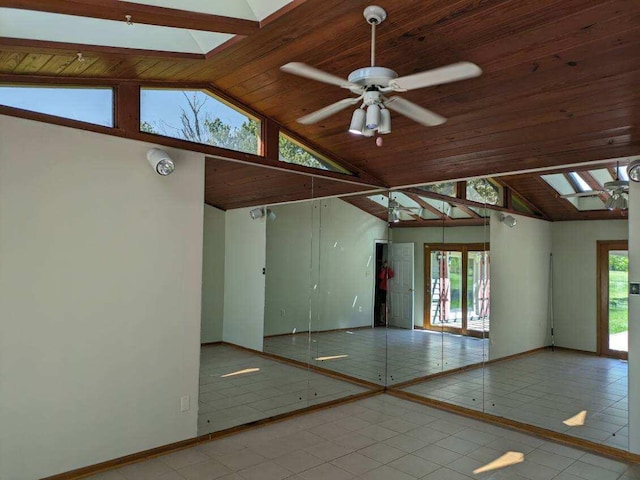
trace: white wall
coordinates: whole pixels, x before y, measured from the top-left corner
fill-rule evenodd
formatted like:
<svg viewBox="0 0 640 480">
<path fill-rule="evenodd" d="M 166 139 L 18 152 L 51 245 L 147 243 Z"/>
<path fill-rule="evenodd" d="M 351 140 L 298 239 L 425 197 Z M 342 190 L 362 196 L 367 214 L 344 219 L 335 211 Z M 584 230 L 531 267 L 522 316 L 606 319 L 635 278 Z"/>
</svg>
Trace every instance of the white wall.
<svg viewBox="0 0 640 480">
<path fill-rule="evenodd" d="M 400 243 L 414 243 L 414 322 L 417 326 L 422 324 L 424 317 L 424 294 L 425 290 L 424 279 L 424 245 L 432 243 L 483 243 L 489 241 L 489 225 L 485 226 L 467 227 L 453 227 L 405 228 L 393 228 L 390 235 L 393 242 Z"/>
<path fill-rule="evenodd" d="M 266 218 L 252 220 L 249 213 L 250 208 L 228 210 L 225 215 L 225 263 L 223 337 L 224 341 L 256 350 L 262 351 L 264 322 L 265 288 L 265 276 L 262 270 L 265 266 L 266 244 Z"/>
<path fill-rule="evenodd" d="M 204 162 L 203 155 L 169 150 L 178 168 L 169 178 L 156 175 L 146 161 L 146 151 L 153 145 L 0 115 L 0 478 L 8 480 L 30 480 L 63 472 L 195 436 L 197 432 L 197 410 L 201 289 Z M 192 410 L 180 414 L 180 396 L 190 395 Z"/>
<path fill-rule="evenodd" d="M 222 341 L 223 327 L 225 244 L 225 212 L 205 204 L 204 209 L 203 271 L 202 302 L 201 343 L 217 342 Z"/>
<path fill-rule="evenodd" d="M 490 238 L 490 276 L 491 280 L 490 311 L 490 360 L 538 348 L 549 344 L 550 338 L 548 315 L 549 285 L 549 261 L 551 250 L 551 223 L 541 220 L 513 214 L 518 224 L 512 229 L 500 222 L 500 212 L 492 212 Z"/>
<path fill-rule="evenodd" d="M 633 453 L 640 454 L 640 296 L 633 295 L 629 297 L 629 352 L 628 356 L 629 376 L 629 396 L 628 400 L 629 410 L 629 435 L 630 449 Z M 629 202 L 629 220 L 628 224 L 629 230 L 629 282 L 640 282 L 640 184 L 630 181 Z"/>
<path fill-rule="evenodd" d="M 555 344 L 564 347 L 595 352 L 597 347 L 597 240 L 623 240 L 628 238 L 628 221 L 621 220 L 554 222 L 552 226 L 553 276 L 553 299 Z"/>
<path fill-rule="evenodd" d="M 267 295 L 265 311 L 265 336 L 292 332 L 294 328 L 298 331 L 309 331 L 310 294 L 314 283 L 319 283 L 314 297 L 312 330 L 325 330 L 371 326 L 373 319 L 373 298 L 375 266 L 374 243 L 375 239 L 385 239 L 387 235 L 387 223 L 339 199 L 328 199 L 316 201 L 271 207 L 278 217 L 267 225 Z"/>
</svg>

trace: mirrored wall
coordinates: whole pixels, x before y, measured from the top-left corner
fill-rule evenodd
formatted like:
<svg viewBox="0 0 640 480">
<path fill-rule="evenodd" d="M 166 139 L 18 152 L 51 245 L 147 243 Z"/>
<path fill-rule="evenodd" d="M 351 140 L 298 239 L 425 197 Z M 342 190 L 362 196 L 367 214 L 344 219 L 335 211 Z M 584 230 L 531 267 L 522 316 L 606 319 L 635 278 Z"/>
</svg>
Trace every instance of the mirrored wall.
<svg viewBox="0 0 640 480">
<path fill-rule="evenodd" d="M 254 220 L 251 208 L 229 213 L 251 226 L 239 232 L 243 239 L 263 235 L 264 256 L 258 262 L 265 295 L 256 301 L 247 294 L 241 303 L 260 304 L 259 323 L 236 324 L 239 336 L 255 339 L 244 349 L 226 343 L 203 348 L 201 406 L 201 431 L 213 431 L 388 387 L 419 397 L 477 411 L 624 450 L 628 448 L 626 321 L 627 220 L 623 211 L 598 219 L 607 195 L 597 196 L 602 205 L 586 194 L 571 196 L 555 173 L 534 174 L 539 189 L 546 191 L 555 204 L 542 213 L 522 193 L 528 183 L 519 176 L 436 184 L 391 191 L 379 191 L 259 207 Z M 609 166 L 590 168 L 588 179 L 612 176 Z M 568 218 L 576 218 L 552 221 L 557 212 Z M 241 285 L 251 285 L 251 280 L 240 278 Z M 571 178 L 570 172 L 560 172 L 563 179 Z M 225 290 L 225 308 L 230 294 Z"/>
</svg>

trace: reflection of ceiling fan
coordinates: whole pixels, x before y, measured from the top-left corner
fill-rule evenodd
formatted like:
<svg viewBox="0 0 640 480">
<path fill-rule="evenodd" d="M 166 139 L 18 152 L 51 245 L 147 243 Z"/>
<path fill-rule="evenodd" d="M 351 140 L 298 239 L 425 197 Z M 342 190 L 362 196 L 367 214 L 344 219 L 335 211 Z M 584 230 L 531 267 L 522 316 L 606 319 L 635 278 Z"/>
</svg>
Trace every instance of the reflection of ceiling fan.
<svg viewBox="0 0 640 480">
<path fill-rule="evenodd" d="M 628 202 L 627 197 L 629 189 L 629 182 L 624 180 L 620 180 L 617 178 L 615 180 L 604 183 L 604 190 L 594 190 L 579 192 L 571 194 L 561 195 L 561 198 L 568 199 L 578 197 L 588 197 L 597 196 L 605 193 L 609 194 L 609 197 L 605 203 L 605 208 L 612 210 L 626 210 L 628 207 Z"/>
<path fill-rule="evenodd" d="M 482 72 L 478 66 L 469 62 L 461 62 L 423 72 L 401 77 L 391 69 L 375 66 L 375 27 L 386 19 L 386 11 L 378 6 L 369 6 L 364 11 L 364 15 L 372 29 L 371 66 L 357 69 L 350 73 L 346 80 L 302 63 L 293 62 L 280 67 L 285 72 L 348 89 L 359 97 L 346 98 L 298 119 L 299 123 L 310 124 L 320 121 L 350 106 L 362 102 L 361 106 L 354 111 L 349 131 L 367 136 L 390 133 L 391 128 L 389 108 L 425 126 L 434 126 L 446 122 L 445 118 L 399 96 L 388 97 L 384 95 L 391 92 L 400 92 L 448 83 L 479 76 Z"/>
</svg>

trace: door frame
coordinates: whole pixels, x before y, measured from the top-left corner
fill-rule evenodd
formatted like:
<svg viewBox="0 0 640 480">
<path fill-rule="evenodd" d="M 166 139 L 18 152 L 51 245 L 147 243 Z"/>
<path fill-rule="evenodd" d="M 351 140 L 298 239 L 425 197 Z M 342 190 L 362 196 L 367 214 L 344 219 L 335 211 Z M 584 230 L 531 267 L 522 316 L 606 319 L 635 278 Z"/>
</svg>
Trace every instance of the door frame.
<svg viewBox="0 0 640 480">
<path fill-rule="evenodd" d="M 490 251 L 490 243 L 424 243 L 424 300 L 422 328 L 427 330 L 440 331 L 482 338 L 486 338 L 488 333 L 467 329 L 468 317 L 467 293 L 468 257 L 468 251 Z M 430 316 L 431 310 L 431 251 L 456 251 L 462 253 L 461 276 L 461 287 L 462 291 L 461 296 L 462 327 L 438 326 L 432 325 Z"/>
<path fill-rule="evenodd" d="M 609 324 L 608 320 L 609 306 L 609 252 L 613 250 L 626 250 L 628 253 L 628 240 L 597 240 L 597 272 L 596 276 L 597 280 L 597 293 L 596 297 L 597 305 L 597 355 L 627 360 L 628 356 L 628 352 L 615 351 L 609 349 Z"/>
</svg>

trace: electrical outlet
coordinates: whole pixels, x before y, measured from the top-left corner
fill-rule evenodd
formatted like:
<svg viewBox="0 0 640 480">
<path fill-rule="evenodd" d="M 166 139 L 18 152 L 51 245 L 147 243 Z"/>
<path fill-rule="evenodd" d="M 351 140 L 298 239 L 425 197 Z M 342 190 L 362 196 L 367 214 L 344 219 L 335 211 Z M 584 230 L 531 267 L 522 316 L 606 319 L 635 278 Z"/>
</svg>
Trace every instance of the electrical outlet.
<svg viewBox="0 0 640 480">
<path fill-rule="evenodd" d="M 189 410 L 190 408 L 190 399 L 189 395 L 186 395 L 181 397 L 180 406 L 180 410 L 181 412 L 185 412 Z"/>
</svg>

